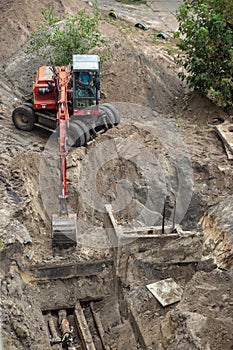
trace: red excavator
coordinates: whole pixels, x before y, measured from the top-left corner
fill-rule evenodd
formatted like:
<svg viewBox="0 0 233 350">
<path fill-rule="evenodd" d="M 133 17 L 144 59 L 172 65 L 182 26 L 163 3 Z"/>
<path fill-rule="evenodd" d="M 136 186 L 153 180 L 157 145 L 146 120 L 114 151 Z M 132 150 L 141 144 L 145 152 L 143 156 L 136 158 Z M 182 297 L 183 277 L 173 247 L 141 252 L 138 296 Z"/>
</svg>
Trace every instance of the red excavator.
<svg viewBox="0 0 233 350">
<path fill-rule="evenodd" d="M 26 131 L 31 131 L 36 125 L 51 130 L 56 130 L 59 139 L 60 179 L 59 212 L 52 214 L 52 239 L 53 247 L 65 248 L 77 245 L 77 215 L 68 212 L 67 206 L 68 200 L 67 192 L 66 169 L 66 159 L 69 147 L 74 146 L 80 147 L 85 145 L 100 133 L 118 124 L 120 120 L 118 112 L 115 107 L 107 103 L 99 106 L 100 90 L 100 60 L 98 55 L 73 55 L 73 66 L 43 66 L 38 69 L 33 87 L 33 98 L 26 100 L 24 104 L 14 109 L 12 116 L 13 123 L 18 129 Z"/>
</svg>

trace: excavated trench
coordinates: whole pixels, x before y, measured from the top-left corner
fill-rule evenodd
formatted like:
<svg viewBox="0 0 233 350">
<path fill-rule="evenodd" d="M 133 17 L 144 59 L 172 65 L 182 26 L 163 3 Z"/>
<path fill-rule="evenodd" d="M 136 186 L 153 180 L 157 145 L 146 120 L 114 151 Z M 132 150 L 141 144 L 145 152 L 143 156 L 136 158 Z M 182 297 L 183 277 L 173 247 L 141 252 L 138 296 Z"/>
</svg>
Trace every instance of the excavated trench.
<svg viewBox="0 0 233 350">
<path fill-rule="evenodd" d="M 165 233 L 164 236 L 160 234 L 154 237 L 150 227 L 149 234 L 144 233 L 137 239 L 126 245 L 121 242 L 118 247 L 110 249 L 108 260 L 99 261 L 73 262 L 58 261 L 58 255 L 47 263 L 31 265 L 28 270 L 23 266 L 19 269 L 17 265 L 12 265 L 10 274 L 19 274 L 24 281 L 19 283 L 31 298 L 36 301 L 29 312 L 36 316 L 36 327 L 41 327 L 43 343 L 40 338 L 40 344 L 45 349 L 58 349 L 67 348 L 64 341 L 63 348 L 60 342 L 64 334 L 61 330 L 59 316 L 60 310 L 65 310 L 66 314 L 65 318 L 69 323 L 69 333 L 73 336 L 75 346 L 70 349 L 95 349 L 99 350 L 124 348 L 137 349 L 148 349 L 151 344 L 151 340 L 160 336 L 159 324 L 154 321 L 153 313 L 160 319 L 177 304 L 162 307 L 146 288 L 147 284 L 169 278 L 173 278 L 183 289 L 196 272 L 200 256 L 202 237 L 194 234 L 187 236 L 183 233 L 171 237 Z M 152 337 L 150 330 L 157 324 L 158 328 Z M 20 327 L 26 331 L 26 322 L 22 320 Z M 109 230 L 113 236 L 120 226 L 117 228 Z M 130 234 L 135 235 L 136 231 L 130 233 L 126 232 L 128 243 Z M 112 223 L 107 215 L 105 222 Z M 71 258 L 75 258 L 71 252 L 67 251 Z M 24 310 L 25 318 L 29 310 Z M 29 332 L 33 335 L 33 326 Z M 21 341 L 26 341 L 26 334 Z M 8 290 L 11 285 L 8 281 Z M 70 332 L 70 327 L 75 328 Z M 146 314 L 148 318 L 144 319 Z"/>
<path fill-rule="evenodd" d="M 171 125 L 151 110 L 143 107 L 130 105 L 130 114 L 125 104 L 116 105 L 123 116 L 121 124 L 116 128 L 111 129 L 85 148 L 71 149 L 68 156 L 68 182 L 71 208 L 79 216 L 78 245 L 76 250 L 52 251 L 49 216 L 57 208 L 57 185 L 54 179 L 58 174 L 56 165 L 51 167 L 51 159 L 56 163 L 45 141 L 49 134 L 44 135 L 36 131 L 26 136 L 22 145 L 20 132 L 16 131 L 14 136 L 2 135 L 9 143 L 2 159 L 6 185 L 3 195 L 5 206 L 2 210 L 4 217 L 6 249 L 1 251 L 2 269 L 11 273 L 2 286 L 3 314 L 3 330 L 15 335 L 5 341 L 16 343 L 19 349 L 24 347 L 35 350 L 37 345 L 46 349 L 62 349 L 62 345 L 53 341 L 54 335 L 51 329 L 51 318 L 58 337 L 62 337 L 59 319 L 59 311 L 66 310 L 66 318 L 74 329 L 75 347 L 82 349 L 154 349 L 159 346 L 166 350 L 177 332 L 169 317 L 180 322 L 177 313 L 180 304 L 176 302 L 163 307 L 147 288 L 148 284 L 172 278 L 186 294 L 195 279 L 206 271 L 211 271 L 217 266 L 208 257 L 217 258 L 221 266 L 227 266 L 231 261 L 218 258 L 223 248 L 227 251 L 227 235 L 220 231 L 217 236 L 220 241 L 209 242 L 208 237 L 218 230 L 218 225 L 206 210 L 206 204 L 197 189 L 192 188 L 196 170 L 192 171 L 186 149 Z M 204 222 L 203 226 L 207 233 L 207 238 L 198 232 L 200 228 L 198 222 L 201 217 Z M 111 204 L 113 218 L 106 211 L 106 203 Z M 44 164 L 49 166 L 49 171 L 42 171 Z M 130 119 L 134 120 L 134 124 L 124 123 Z M 17 152 L 21 152 L 17 159 L 13 158 Z M 143 125 L 135 120 L 145 120 Z M 203 262 L 203 240 L 205 258 Z M 173 233 L 174 224 L 178 231 Z M 196 341 L 191 336 L 191 343 Z M 148 128 L 146 120 L 152 127 Z M 20 297 L 21 305 L 17 304 Z"/>
<path fill-rule="evenodd" d="M 74 348 L 98 350 L 126 348 L 135 349 L 150 349 L 152 339 L 161 336 L 158 322 L 154 327 L 153 314 L 160 318 L 174 308 L 176 304 L 163 307 L 146 288 L 147 284 L 172 277 L 183 289 L 196 273 L 201 256 L 202 234 L 190 233 L 169 234 L 175 221 L 185 215 L 183 204 L 187 204 L 194 197 L 190 195 L 183 199 L 182 205 L 178 202 L 174 206 L 175 192 L 179 192 L 179 180 L 183 180 L 173 156 L 163 144 L 160 137 L 136 125 L 121 125 L 117 128 L 110 130 L 86 148 L 72 149 L 68 157 L 68 177 L 70 189 L 70 207 L 78 213 L 80 219 L 78 237 L 78 245 L 76 250 L 52 251 L 49 229 L 49 220 L 50 208 L 54 211 L 56 207 L 56 186 L 53 182 L 54 172 L 51 180 L 47 177 L 47 190 L 42 192 L 39 176 L 45 177 L 49 172 L 41 172 L 41 154 L 30 150 L 18 158 L 17 163 L 12 162 L 7 192 L 7 196 L 16 204 L 12 208 L 19 222 L 23 224 L 31 239 L 20 247 L 13 246 L 16 252 L 12 262 L 6 253 L 5 260 L 6 266 L 10 267 L 12 276 L 19 275 L 21 288 L 27 290 L 29 297 L 37 300 L 31 311 L 37 318 L 36 325 L 41 328 L 40 345 L 45 349 L 61 349 L 62 345 L 56 338 L 62 339 L 58 312 L 65 309 L 68 322 L 74 329 L 72 336 L 75 340 Z M 34 346 L 33 329 L 27 328 L 27 322 L 23 319 L 19 325 L 14 325 L 19 341 Z M 106 212 L 106 203 L 111 203 L 115 217 L 114 224 Z M 197 215 L 195 202 L 195 218 L 189 212 L 189 229 L 194 227 Z M 192 184 L 191 177 L 189 182 L 184 182 L 181 187 L 190 191 Z M 117 231 L 123 229 L 126 237 L 119 237 Z M 45 207 L 46 200 L 45 193 L 52 204 Z M 164 220 L 165 235 L 161 232 Z M 29 198 L 19 203 L 18 198 Z M 155 331 L 156 337 L 151 335 L 151 329 Z M 180 152 L 179 158 L 182 162 L 183 156 Z M 91 170 L 95 181 L 91 181 Z M 190 171 L 188 164 L 184 171 Z M 102 151 L 107 148 L 108 155 Z M 28 316 L 27 310 L 23 315 Z M 51 164 L 46 157 L 47 164 Z"/>
<path fill-rule="evenodd" d="M 60 343 L 62 337 L 61 318 L 70 322 L 65 332 L 75 338 L 73 349 L 94 349 L 201 350 L 232 350 L 232 273 L 227 271 L 232 265 L 232 169 L 223 156 L 222 145 L 206 126 L 206 116 L 223 116 L 209 102 L 202 106 L 203 100 L 194 94 L 186 119 L 184 99 L 180 110 L 174 108 L 186 89 L 177 77 L 175 66 L 163 43 L 155 46 L 151 41 L 151 31 L 134 31 L 127 37 L 115 23 L 107 22 L 104 26 L 110 42 L 112 59 L 104 63 L 102 75 L 101 92 L 104 102 L 121 101 L 114 104 L 121 114 L 121 124 L 100 137 L 85 148 L 71 149 L 67 159 L 70 210 L 78 214 L 79 220 L 77 250 L 53 251 L 50 228 L 50 216 L 58 208 L 58 171 L 56 139 L 51 141 L 50 133 L 36 127 L 32 133 L 23 133 L 12 126 L 10 112 L 18 105 L 22 94 L 31 93 L 31 82 L 41 61 L 39 57 L 32 57 L 20 51 L 3 64 L 0 88 L 1 152 L 0 190 L 1 198 L 0 246 L 1 312 L 0 348 L 15 350 L 54 350 L 68 349 L 67 343 Z M 171 279 L 184 291 L 180 300 L 164 306 L 148 289 L 147 285 Z M 33 19 L 37 12 L 25 3 L 23 14 L 28 10 Z M 183 143 L 178 128 L 186 139 Z M 171 295 L 177 291 L 172 286 Z M 190 157 L 185 142 L 189 147 Z"/>
<path fill-rule="evenodd" d="M 50 338 L 51 348 L 54 350 L 62 348 L 61 341 L 66 336 L 70 336 L 70 340 L 73 344 L 73 349 L 79 349 L 83 350 L 88 349 L 105 349 L 104 343 L 102 338 L 103 328 L 100 328 L 101 323 L 94 309 L 96 302 L 89 302 L 81 303 L 77 302 L 74 308 L 59 310 L 46 310 L 42 312 L 44 317 L 44 321 L 48 328 L 48 333 Z"/>
</svg>

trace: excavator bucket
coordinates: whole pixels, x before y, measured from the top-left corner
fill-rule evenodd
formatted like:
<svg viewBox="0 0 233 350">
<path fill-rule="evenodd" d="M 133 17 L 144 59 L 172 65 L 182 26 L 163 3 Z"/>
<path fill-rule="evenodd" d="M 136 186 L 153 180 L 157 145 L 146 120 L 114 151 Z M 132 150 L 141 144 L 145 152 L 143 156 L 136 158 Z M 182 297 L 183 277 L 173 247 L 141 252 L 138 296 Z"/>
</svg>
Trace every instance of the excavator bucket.
<svg viewBox="0 0 233 350">
<path fill-rule="evenodd" d="M 65 215 L 53 214 L 52 217 L 52 242 L 53 248 L 63 248 L 76 247 L 77 243 L 77 216 L 78 215 L 69 213 L 70 214 Z"/>
</svg>

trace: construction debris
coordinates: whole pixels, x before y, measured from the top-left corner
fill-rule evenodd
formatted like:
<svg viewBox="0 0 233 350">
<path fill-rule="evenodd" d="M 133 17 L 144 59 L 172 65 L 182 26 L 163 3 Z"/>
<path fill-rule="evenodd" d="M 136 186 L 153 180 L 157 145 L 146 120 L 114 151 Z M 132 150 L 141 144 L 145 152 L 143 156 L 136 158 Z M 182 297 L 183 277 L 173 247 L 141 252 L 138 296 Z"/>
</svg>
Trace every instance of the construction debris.
<svg viewBox="0 0 233 350">
<path fill-rule="evenodd" d="M 228 159 L 232 159 L 233 157 L 233 124 L 227 122 L 220 125 L 216 125 L 215 128 L 218 134 L 223 142 L 228 158 Z"/>
<path fill-rule="evenodd" d="M 147 288 L 161 304 L 164 307 L 175 303 L 181 300 L 183 292 L 182 288 L 171 278 L 168 278 L 168 279 L 149 284 L 146 286 Z"/>
</svg>

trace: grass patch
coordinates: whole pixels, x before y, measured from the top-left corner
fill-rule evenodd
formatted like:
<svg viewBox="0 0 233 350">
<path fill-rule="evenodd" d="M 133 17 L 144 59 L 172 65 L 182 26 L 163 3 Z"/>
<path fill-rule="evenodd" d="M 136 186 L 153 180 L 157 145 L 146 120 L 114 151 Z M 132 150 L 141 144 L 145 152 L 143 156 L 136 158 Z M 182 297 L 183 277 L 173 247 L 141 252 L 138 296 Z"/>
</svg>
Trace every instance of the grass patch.
<svg viewBox="0 0 233 350">
<path fill-rule="evenodd" d="M 157 45 L 162 45 L 166 51 L 169 55 L 174 56 L 178 55 L 181 51 L 178 47 L 177 44 L 178 40 L 172 37 L 168 37 L 168 39 L 163 39 L 157 36 L 158 33 L 157 32 L 153 34 L 152 38 L 152 42 Z"/>
<path fill-rule="evenodd" d="M 108 20 L 107 18 L 107 22 L 111 23 L 116 26 L 119 30 L 125 34 L 128 34 L 133 33 L 135 28 L 133 24 L 132 26 L 132 23 L 126 20 L 118 19 L 113 19 L 109 18 Z"/>
<path fill-rule="evenodd" d="M 16 333 L 19 338 L 21 339 L 25 339 L 27 337 L 27 333 L 23 328 L 19 327 L 16 328 Z"/>
</svg>

